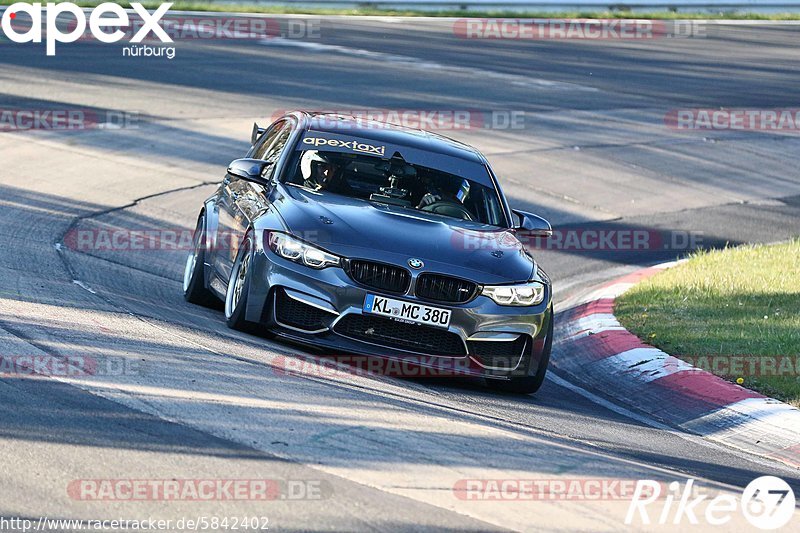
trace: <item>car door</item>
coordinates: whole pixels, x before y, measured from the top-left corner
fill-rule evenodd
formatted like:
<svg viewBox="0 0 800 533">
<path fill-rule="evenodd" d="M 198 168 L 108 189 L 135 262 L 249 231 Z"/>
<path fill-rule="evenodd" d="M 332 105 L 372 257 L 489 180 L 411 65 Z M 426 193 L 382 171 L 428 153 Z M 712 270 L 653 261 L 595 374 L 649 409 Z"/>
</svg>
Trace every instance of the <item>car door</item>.
<svg viewBox="0 0 800 533">
<path fill-rule="evenodd" d="M 220 278 L 227 283 L 240 245 L 251 222 L 266 206 L 265 188 L 261 185 L 227 175 L 223 181 L 219 202 L 219 223 L 217 244 L 215 256 L 215 270 Z M 288 120 L 279 120 L 271 126 L 259 140 L 251 154 L 252 158 L 265 160 L 274 164 L 266 170 L 264 177 L 269 179 L 275 170 L 275 165 L 291 135 L 292 129 L 292 122 Z"/>
</svg>

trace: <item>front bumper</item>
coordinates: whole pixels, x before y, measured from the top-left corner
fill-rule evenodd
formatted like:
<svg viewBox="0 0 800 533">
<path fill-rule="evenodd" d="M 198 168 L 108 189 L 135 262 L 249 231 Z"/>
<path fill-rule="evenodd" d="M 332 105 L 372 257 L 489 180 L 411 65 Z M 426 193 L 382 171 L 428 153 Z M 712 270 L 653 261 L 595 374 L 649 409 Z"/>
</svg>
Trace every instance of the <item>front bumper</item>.
<svg viewBox="0 0 800 533">
<path fill-rule="evenodd" d="M 266 251 L 254 254 L 246 319 L 265 325 L 279 335 L 307 345 L 323 348 L 338 355 L 356 354 L 395 360 L 435 369 L 440 373 L 501 379 L 536 374 L 547 339 L 549 322 L 552 318 L 551 287 L 547 284 L 545 298 L 540 305 L 529 307 L 500 306 L 487 297 L 479 295 L 465 304 L 443 304 L 420 299 L 412 294 L 418 272 L 412 272 L 411 294 L 397 295 L 358 285 L 342 268 L 334 267 L 316 270 L 291 262 Z M 404 323 L 362 312 L 365 296 L 370 293 L 452 310 L 451 322 L 447 329 Z"/>
</svg>

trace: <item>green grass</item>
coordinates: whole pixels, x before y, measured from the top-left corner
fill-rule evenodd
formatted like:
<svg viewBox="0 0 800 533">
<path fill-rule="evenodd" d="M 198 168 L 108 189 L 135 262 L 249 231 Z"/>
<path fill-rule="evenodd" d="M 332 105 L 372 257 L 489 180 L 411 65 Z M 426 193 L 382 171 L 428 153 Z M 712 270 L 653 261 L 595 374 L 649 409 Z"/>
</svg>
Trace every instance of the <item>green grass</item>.
<svg viewBox="0 0 800 533">
<path fill-rule="evenodd" d="M 729 11 L 711 13 L 662 11 L 664 12 L 635 12 L 623 10 L 587 11 L 538 11 L 522 12 L 502 10 L 459 10 L 455 9 L 434 11 L 382 9 L 371 7 L 365 2 L 365 6 L 356 8 L 306 8 L 298 6 L 274 6 L 250 4 L 223 4 L 219 3 L 176 1 L 170 9 L 176 11 L 238 12 L 245 13 L 284 14 L 339 15 L 364 16 L 368 15 L 389 16 L 468 17 L 497 18 L 582 18 L 593 19 L 602 18 L 686 20 L 696 19 L 777 20 L 800 20 L 800 13 L 785 13 L 765 14 Z M 106 0 L 76 0 L 76 4 L 82 7 L 95 7 Z M 146 0 L 141 2 L 146 8 L 154 10 L 163 2 Z M 119 1 L 122 6 L 129 7 L 129 2 Z"/>
<path fill-rule="evenodd" d="M 693 254 L 687 262 L 658 274 L 635 286 L 616 301 L 615 314 L 624 327 L 650 344 L 732 381 L 743 378 L 742 385 L 787 402 L 800 406 L 800 238 L 787 243 L 772 245 L 750 245 L 713 251 L 701 251 Z M 752 365 L 760 365 L 761 372 L 751 372 Z M 722 364 L 715 371 L 714 362 Z M 740 369 L 732 363 L 741 363 Z M 776 369 L 769 367 L 774 361 Z"/>
</svg>

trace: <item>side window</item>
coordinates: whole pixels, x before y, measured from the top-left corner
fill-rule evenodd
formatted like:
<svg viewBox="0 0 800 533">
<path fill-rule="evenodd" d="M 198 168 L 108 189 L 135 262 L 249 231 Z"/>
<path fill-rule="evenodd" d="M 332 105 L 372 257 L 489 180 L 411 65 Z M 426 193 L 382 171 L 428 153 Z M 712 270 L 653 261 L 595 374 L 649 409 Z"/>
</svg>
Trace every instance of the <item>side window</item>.
<svg viewBox="0 0 800 533">
<path fill-rule="evenodd" d="M 287 121 L 282 121 L 265 133 L 263 141 L 257 148 L 253 155 L 254 158 L 266 160 L 274 164 L 265 170 L 262 177 L 266 179 L 271 179 L 275 170 L 275 166 L 291 136 L 292 130 L 292 124 Z"/>
<path fill-rule="evenodd" d="M 292 131 L 291 125 L 287 123 L 279 132 L 269 148 L 263 157 L 264 160 L 274 163 L 276 163 L 280 157 L 286 145 L 290 138 Z"/>
<path fill-rule="evenodd" d="M 279 133 L 270 147 L 265 154 L 264 159 L 272 163 L 263 173 L 263 177 L 266 179 L 271 179 L 275 172 L 279 160 L 284 151 L 285 148 L 290 139 L 293 130 L 291 124 L 287 124 Z"/>
<path fill-rule="evenodd" d="M 262 136 L 256 143 L 256 147 L 252 155 L 253 158 L 262 159 L 264 154 L 269 148 L 285 124 L 285 121 L 281 121 L 272 125 Z"/>
<path fill-rule="evenodd" d="M 275 142 L 285 134 L 287 138 L 291 130 L 291 124 L 286 121 L 280 121 L 272 126 L 263 136 L 253 154 L 253 158 L 271 161 L 276 161 L 275 152 L 280 153 L 280 147 Z M 284 139 L 283 146 L 287 142 Z"/>
</svg>

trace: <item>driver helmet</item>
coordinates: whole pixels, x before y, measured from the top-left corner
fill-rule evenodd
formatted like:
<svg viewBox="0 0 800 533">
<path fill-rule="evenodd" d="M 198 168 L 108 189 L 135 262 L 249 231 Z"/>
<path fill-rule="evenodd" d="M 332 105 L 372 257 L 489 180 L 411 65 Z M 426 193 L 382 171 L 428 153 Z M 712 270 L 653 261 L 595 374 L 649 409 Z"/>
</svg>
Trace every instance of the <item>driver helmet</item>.
<svg viewBox="0 0 800 533">
<path fill-rule="evenodd" d="M 342 170 L 342 166 L 336 158 L 330 154 L 313 150 L 309 150 L 304 153 L 301 159 L 300 168 L 306 186 L 316 189 L 325 189 L 330 187 L 338 177 Z"/>
</svg>

